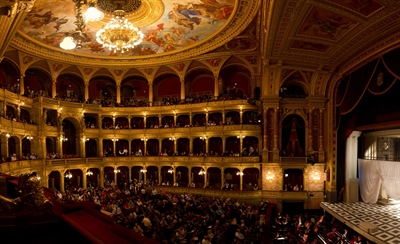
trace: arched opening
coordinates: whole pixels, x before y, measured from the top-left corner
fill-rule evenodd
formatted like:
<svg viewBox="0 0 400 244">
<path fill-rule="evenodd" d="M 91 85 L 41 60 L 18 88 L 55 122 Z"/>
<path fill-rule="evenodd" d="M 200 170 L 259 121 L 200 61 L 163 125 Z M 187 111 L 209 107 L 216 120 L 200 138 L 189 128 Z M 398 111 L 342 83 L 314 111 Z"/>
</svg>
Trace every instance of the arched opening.
<svg viewBox="0 0 400 244">
<path fill-rule="evenodd" d="M 87 139 L 89 140 L 85 141 L 85 145 L 86 157 L 96 157 L 98 155 L 97 152 L 97 144 L 96 140 L 92 139 Z"/>
<path fill-rule="evenodd" d="M 205 126 L 206 122 L 206 115 L 204 114 L 195 114 L 193 117 L 192 122 L 192 126 L 196 127 L 199 126 Z"/>
<path fill-rule="evenodd" d="M 77 138 L 76 129 L 73 123 L 67 119 L 62 120 L 62 130 L 64 134 L 64 137 L 62 142 L 63 154 L 64 157 L 75 157 L 76 154 L 77 156 Z"/>
<path fill-rule="evenodd" d="M 177 143 L 177 149 L 180 156 L 188 156 L 190 148 L 190 140 L 187 138 L 179 138 L 176 143 Z"/>
<path fill-rule="evenodd" d="M 106 139 L 104 140 L 103 141 L 103 156 L 110 156 L 108 157 L 114 156 L 114 152 L 113 141 L 110 139 Z"/>
<path fill-rule="evenodd" d="M 83 182 L 82 180 L 83 174 L 82 170 L 78 169 L 68 169 L 64 174 L 64 189 L 70 189 L 82 187 Z M 85 176 L 86 178 L 86 175 Z"/>
<path fill-rule="evenodd" d="M 181 115 L 177 116 L 177 122 L 176 126 L 177 128 L 182 127 L 186 127 L 190 126 L 190 119 L 189 115 Z"/>
<path fill-rule="evenodd" d="M 194 167 L 191 169 L 192 179 L 192 183 L 194 183 L 194 185 L 191 185 L 191 187 L 202 188 L 204 187 L 204 178 L 208 175 L 201 173 L 204 172 L 204 171 L 202 167 Z"/>
<path fill-rule="evenodd" d="M 174 153 L 174 148 L 175 138 L 166 138 L 162 140 L 162 156 L 172 156 Z"/>
<path fill-rule="evenodd" d="M 129 144 L 128 140 L 124 139 L 119 139 L 116 143 L 117 156 L 129 156 Z"/>
<path fill-rule="evenodd" d="M 48 187 L 51 189 L 55 189 L 60 190 L 60 176 L 61 178 L 60 172 L 56 171 L 52 171 L 49 175 Z M 62 177 L 64 177 L 63 175 Z"/>
<path fill-rule="evenodd" d="M 105 187 L 114 186 L 115 182 L 115 178 L 114 167 L 109 166 L 105 166 L 107 167 L 104 167 L 104 185 Z"/>
<path fill-rule="evenodd" d="M 223 123 L 222 117 L 222 113 L 218 112 L 216 113 L 210 113 L 208 121 L 209 126 L 210 125 L 222 125 Z"/>
<path fill-rule="evenodd" d="M 194 156 L 203 156 L 206 150 L 206 138 L 203 137 L 193 138 L 193 150 Z"/>
<path fill-rule="evenodd" d="M 113 119 L 110 117 L 104 117 L 102 120 L 102 128 L 105 129 L 114 129 Z"/>
<path fill-rule="evenodd" d="M 85 113 L 84 116 L 85 124 L 86 128 L 89 128 L 94 129 L 99 128 L 99 126 L 97 122 L 98 120 L 97 121 L 98 116 L 97 114 L 93 114 Z"/>
<path fill-rule="evenodd" d="M 235 136 L 236 137 L 231 136 L 226 138 L 226 150 L 223 156 L 233 156 L 238 153 L 240 152 L 240 139 Z"/>
<path fill-rule="evenodd" d="M 220 137 L 211 137 L 209 140 L 209 156 L 221 156 L 222 154 L 223 147 L 222 144 L 222 138 Z"/>
<path fill-rule="evenodd" d="M 56 153 L 56 146 L 57 138 L 53 137 L 47 137 L 46 140 L 46 145 L 47 157 L 52 158 L 52 157 L 57 158 L 58 158 L 61 156 Z"/>
<path fill-rule="evenodd" d="M 231 111 L 226 113 L 226 123 L 227 125 L 240 124 L 240 115 L 238 111 Z"/>
<path fill-rule="evenodd" d="M 149 128 L 159 128 L 159 117 L 153 116 L 149 117 L 146 120 L 146 127 Z"/>
<path fill-rule="evenodd" d="M 157 156 L 159 153 L 159 140 L 157 139 L 148 139 L 147 144 L 147 151 L 146 155 L 148 152 L 149 156 Z"/>
<path fill-rule="evenodd" d="M 152 186 L 158 183 L 158 167 L 154 166 L 149 166 L 147 167 L 146 178 L 146 185 L 151 186 Z"/>
<path fill-rule="evenodd" d="M 115 129 L 129 129 L 129 123 L 128 118 L 124 117 L 117 117 L 115 123 Z"/>
<path fill-rule="evenodd" d="M 259 169 L 255 168 L 247 168 L 243 170 L 243 189 L 248 190 L 259 190 L 259 184 L 261 183 L 260 180 Z"/>
<path fill-rule="evenodd" d="M 29 139 L 25 137 L 25 138 L 22 139 L 22 157 L 25 159 L 33 159 L 34 156 L 35 158 L 35 152 L 32 152 L 31 149 L 31 141 L 30 137 Z"/>
<path fill-rule="evenodd" d="M 93 187 L 99 186 L 100 176 L 100 170 L 97 168 L 89 168 L 86 173 L 85 172 L 87 178 L 86 179 L 86 183 L 88 188 Z"/>
<path fill-rule="evenodd" d="M 285 169 L 283 174 L 283 190 L 286 191 L 300 191 L 304 190 L 303 187 L 303 170 L 301 169 Z"/>
<path fill-rule="evenodd" d="M 163 166 L 161 169 L 161 184 L 165 186 L 172 186 L 174 182 L 173 181 L 173 172 L 171 172 L 171 166 Z"/>
<path fill-rule="evenodd" d="M 8 144 L 8 156 L 10 159 L 7 158 L 6 161 L 16 161 L 18 160 L 17 149 L 17 142 L 19 141 L 17 137 L 9 137 L 7 142 Z"/>
<path fill-rule="evenodd" d="M 209 185 L 205 187 L 207 188 L 216 189 L 221 189 L 221 169 L 216 167 L 211 167 L 207 169 L 208 184 Z"/>
<path fill-rule="evenodd" d="M 178 186 L 185 187 L 187 187 L 189 183 L 188 180 L 188 168 L 183 166 L 178 166 L 176 169 L 176 181 L 178 184 Z"/>
<path fill-rule="evenodd" d="M 119 166 L 117 169 L 117 174 L 116 172 L 117 178 L 117 183 L 120 188 L 120 189 L 124 189 L 128 187 L 129 179 L 129 168 L 126 166 Z"/>
<path fill-rule="evenodd" d="M 224 171 L 224 181 L 225 179 L 223 190 L 239 190 L 240 188 L 240 175 L 236 174 L 240 171 L 236 168 L 226 168 Z"/>
<path fill-rule="evenodd" d="M 131 118 L 131 129 L 144 129 L 144 119 L 141 117 L 135 117 Z"/>
<path fill-rule="evenodd" d="M 159 127 L 164 128 L 175 127 L 174 122 L 174 117 L 172 116 L 166 116 L 162 117 L 162 119 L 161 126 Z"/>
<path fill-rule="evenodd" d="M 246 136 L 243 140 L 242 156 L 257 156 L 258 154 L 258 138 L 253 136 Z"/>
<path fill-rule="evenodd" d="M 144 139 L 135 139 L 131 141 L 131 155 L 138 156 L 144 156 Z"/>
</svg>

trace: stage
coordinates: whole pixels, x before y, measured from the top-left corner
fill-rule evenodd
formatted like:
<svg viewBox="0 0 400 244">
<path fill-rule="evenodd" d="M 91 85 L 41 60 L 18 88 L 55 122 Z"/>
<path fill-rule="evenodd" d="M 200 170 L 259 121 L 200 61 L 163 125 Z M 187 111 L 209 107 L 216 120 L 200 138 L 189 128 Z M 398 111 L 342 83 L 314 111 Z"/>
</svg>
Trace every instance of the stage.
<svg viewBox="0 0 400 244">
<path fill-rule="evenodd" d="M 361 202 L 351 203 L 332 203 L 323 202 L 319 205 L 330 214 L 348 226 L 373 242 L 380 244 L 400 244 L 400 205 L 391 205 L 369 204 Z M 360 228 L 360 223 L 367 222 L 374 225 L 379 228 L 376 232 L 370 233 Z"/>
</svg>

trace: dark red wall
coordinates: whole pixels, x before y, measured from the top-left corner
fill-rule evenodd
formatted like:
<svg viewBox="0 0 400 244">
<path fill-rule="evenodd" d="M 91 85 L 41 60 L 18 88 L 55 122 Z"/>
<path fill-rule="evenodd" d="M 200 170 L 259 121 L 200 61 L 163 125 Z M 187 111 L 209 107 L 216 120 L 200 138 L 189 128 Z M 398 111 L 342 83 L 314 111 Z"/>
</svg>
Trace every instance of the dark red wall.
<svg viewBox="0 0 400 244">
<path fill-rule="evenodd" d="M 237 83 L 236 88 L 239 89 L 243 90 L 243 93 L 247 95 L 250 95 L 250 82 L 248 77 L 242 74 L 237 74 L 233 76 L 232 76 L 230 80 L 225 83 L 226 84 L 227 84 L 230 89 L 234 87 L 235 85 L 235 83 Z"/>
<path fill-rule="evenodd" d="M 178 77 L 173 77 L 175 78 L 169 78 L 162 81 L 161 82 L 158 87 L 158 98 L 160 98 L 168 96 L 175 96 L 179 97 L 181 92 L 181 86 L 180 81 Z"/>
<path fill-rule="evenodd" d="M 214 78 L 212 77 L 201 77 L 193 81 L 191 89 L 191 93 L 193 94 L 200 93 L 204 93 L 209 92 L 213 94 L 214 92 Z"/>
</svg>

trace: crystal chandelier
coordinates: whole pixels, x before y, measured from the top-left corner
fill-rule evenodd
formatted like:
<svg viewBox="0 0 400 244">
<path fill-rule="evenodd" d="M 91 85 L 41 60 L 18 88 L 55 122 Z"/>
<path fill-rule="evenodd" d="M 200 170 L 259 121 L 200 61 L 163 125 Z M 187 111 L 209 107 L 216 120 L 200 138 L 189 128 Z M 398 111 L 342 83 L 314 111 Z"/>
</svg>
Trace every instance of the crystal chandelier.
<svg viewBox="0 0 400 244">
<path fill-rule="evenodd" d="M 96 40 L 105 47 L 107 47 L 116 54 L 117 51 L 123 53 L 131 49 L 142 42 L 144 35 L 141 31 L 125 18 L 125 10 L 114 10 L 115 17 L 110 20 L 105 26 L 96 33 Z"/>
</svg>

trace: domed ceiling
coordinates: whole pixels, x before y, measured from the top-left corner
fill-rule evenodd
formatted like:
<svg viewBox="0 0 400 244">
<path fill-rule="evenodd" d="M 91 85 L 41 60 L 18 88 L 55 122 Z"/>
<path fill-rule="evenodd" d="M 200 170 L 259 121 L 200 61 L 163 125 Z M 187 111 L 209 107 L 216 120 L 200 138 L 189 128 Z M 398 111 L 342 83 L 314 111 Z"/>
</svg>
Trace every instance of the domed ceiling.
<svg viewBox="0 0 400 244">
<path fill-rule="evenodd" d="M 231 0 L 143 0 L 123 0 L 126 12 L 126 18 L 142 31 L 144 35 L 143 42 L 129 51 L 124 53 L 119 52 L 115 53 L 104 47 L 96 41 L 96 32 L 106 24 L 113 16 L 113 5 L 109 3 L 118 1 L 96 1 L 97 8 L 105 14 L 105 18 L 97 22 L 87 22 L 84 32 L 87 36 L 82 48 L 66 51 L 60 48 L 60 43 L 65 36 L 73 32 L 76 28 L 75 22 L 77 13 L 73 0 L 36 0 L 35 4 L 19 28 L 29 40 L 52 49 L 76 55 L 110 57 L 115 56 L 136 58 L 150 55 L 157 56 L 189 49 L 204 44 L 212 38 L 219 33 L 223 32 L 224 28 L 233 20 L 238 8 L 239 1 Z M 236 33 L 244 28 L 247 18 L 240 18 L 240 22 L 235 23 Z M 229 35 L 224 33 L 219 39 L 225 42 L 229 41 Z M 88 8 L 87 4 L 82 4 L 82 14 Z"/>
</svg>

